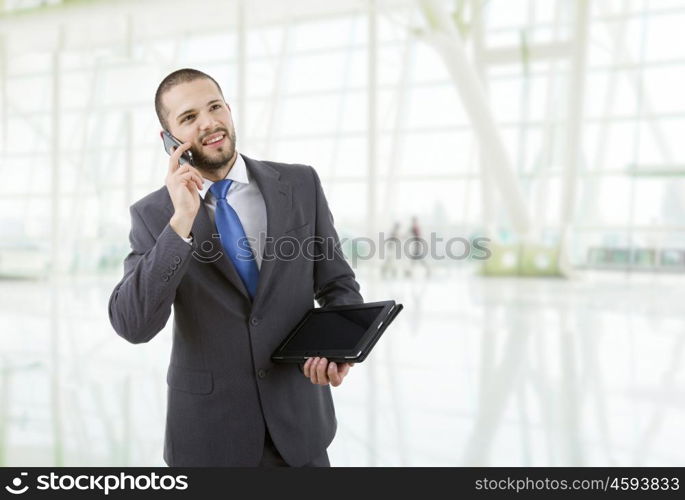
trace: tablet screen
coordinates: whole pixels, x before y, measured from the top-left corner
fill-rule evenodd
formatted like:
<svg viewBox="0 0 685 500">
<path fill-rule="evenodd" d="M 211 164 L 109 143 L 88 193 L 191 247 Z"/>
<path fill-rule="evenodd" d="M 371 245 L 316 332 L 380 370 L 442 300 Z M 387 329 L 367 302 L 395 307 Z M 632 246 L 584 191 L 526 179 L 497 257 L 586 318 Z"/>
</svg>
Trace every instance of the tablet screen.
<svg viewBox="0 0 685 500">
<path fill-rule="evenodd" d="M 293 338 L 287 343 L 287 350 L 294 352 L 324 350 L 353 350 L 383 309 L 383 306 L 351 310 L 316 312 L 310 315 L 308 319 Z"/>
</svg>

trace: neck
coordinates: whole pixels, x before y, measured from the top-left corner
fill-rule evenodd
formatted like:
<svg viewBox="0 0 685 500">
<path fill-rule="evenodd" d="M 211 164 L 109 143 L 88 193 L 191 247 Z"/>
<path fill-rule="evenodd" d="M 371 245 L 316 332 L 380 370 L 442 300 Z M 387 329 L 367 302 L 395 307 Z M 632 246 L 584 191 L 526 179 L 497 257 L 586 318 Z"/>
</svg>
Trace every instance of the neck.
<svg viewBox="0 0 685 500">
<path fill-rule="evenodd" d="M 238 152 L 236 148 L 231 159 L 222 167 L 220 169 L 209 172 L 203 170 L 202 173 L 203 177 L 211 181 L 215 182 L 224 179 L 227 175 L 235 163 L 237 159 Z"/>
</svg>

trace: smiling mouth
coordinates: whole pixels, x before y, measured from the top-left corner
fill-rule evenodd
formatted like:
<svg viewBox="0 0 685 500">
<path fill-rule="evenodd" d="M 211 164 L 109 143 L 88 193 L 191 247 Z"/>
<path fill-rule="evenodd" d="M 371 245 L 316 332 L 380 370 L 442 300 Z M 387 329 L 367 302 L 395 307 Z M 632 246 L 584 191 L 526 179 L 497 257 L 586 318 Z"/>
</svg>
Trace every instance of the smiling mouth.
<svg viewBox="0 0 685 500">
<path fill-rule="evenodd" d="M 212 134 L 204 139 L 203 138 L 202 145 L 205 146 L 217 146 L 223 143 L 227 135 L 223 132 L 218 133 Z"/>
</svg>

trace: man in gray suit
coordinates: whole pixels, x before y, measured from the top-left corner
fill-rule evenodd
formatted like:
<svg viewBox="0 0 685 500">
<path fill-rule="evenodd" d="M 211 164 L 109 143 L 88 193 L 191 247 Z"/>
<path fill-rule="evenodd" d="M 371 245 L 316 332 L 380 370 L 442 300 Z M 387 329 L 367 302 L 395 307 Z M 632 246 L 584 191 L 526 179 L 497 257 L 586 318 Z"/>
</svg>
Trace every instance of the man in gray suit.
<svg viewBox="0 0 685 500">
<path fill-rule="evenodd" d="M 273 365 L 269 356 L 316 300 L 321 307 L 363 303 L 354 273 L 340 252 L 338 236 L 316 171 L 311 166 L 254 160 L 237 153 L 231 112 L 216 81 L 200 71 L 185 69 L 169 74 L 158 87 L 155 105 L 162 127 L 183 143 L 171 155 L 165 185 L 132 205 L 131 251 L 124 261 L 124 277 L 116 286 L 109 301 L 109 318 L 118 335 L 132 343 L 148 342 L 164 327 L 174 306 L 173 343 L 167 377 L 168 391 L 164 459 L 169 466 L 329 466 L 327 451 L 337 427 L 330 387 L 340 385 L 352 366 L 315 358 L 302 365 Z M 196 167 L 178 162 L 182 154 L 190 149 Z M 232 239 L 241 234 L 240 244 Z"/>
</svg>

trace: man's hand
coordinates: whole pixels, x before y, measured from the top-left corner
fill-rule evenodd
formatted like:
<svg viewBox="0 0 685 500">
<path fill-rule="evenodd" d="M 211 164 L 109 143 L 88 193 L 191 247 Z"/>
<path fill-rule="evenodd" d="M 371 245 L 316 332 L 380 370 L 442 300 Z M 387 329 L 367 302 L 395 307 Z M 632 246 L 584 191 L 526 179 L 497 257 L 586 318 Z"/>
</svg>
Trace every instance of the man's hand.
<svg viewBox="0 0 685 500">
<path fill-rule="evenodd" d="M 334 362 L 330 362 L 325 358 L 317 358 L 308 358 L 304 365 L 303 370 L 306 377 L 310 378 L 312 383 L 320 385 L 326 385 L 330 384 L 335 387 L 340 385 L 354 363 L 345 363 L 337 364 Z"/>
<path fill-rule="evenodd" d="M 198 190 L 202 190 L 203 184 L 203 179 L 198 169 L 186 164 L 180 166 L 179 161 L 180 156 L 191 147 L 191 143 L 187 142 L 175 149 L 169 160 L 169 168 L 165 183 L 174 207 L 174 213 L 170 221 L 171 226 L 177 234 L 183 237 L 188 237 L 200 206 L 200 199 L 198 195 Z"/>
</svg>

